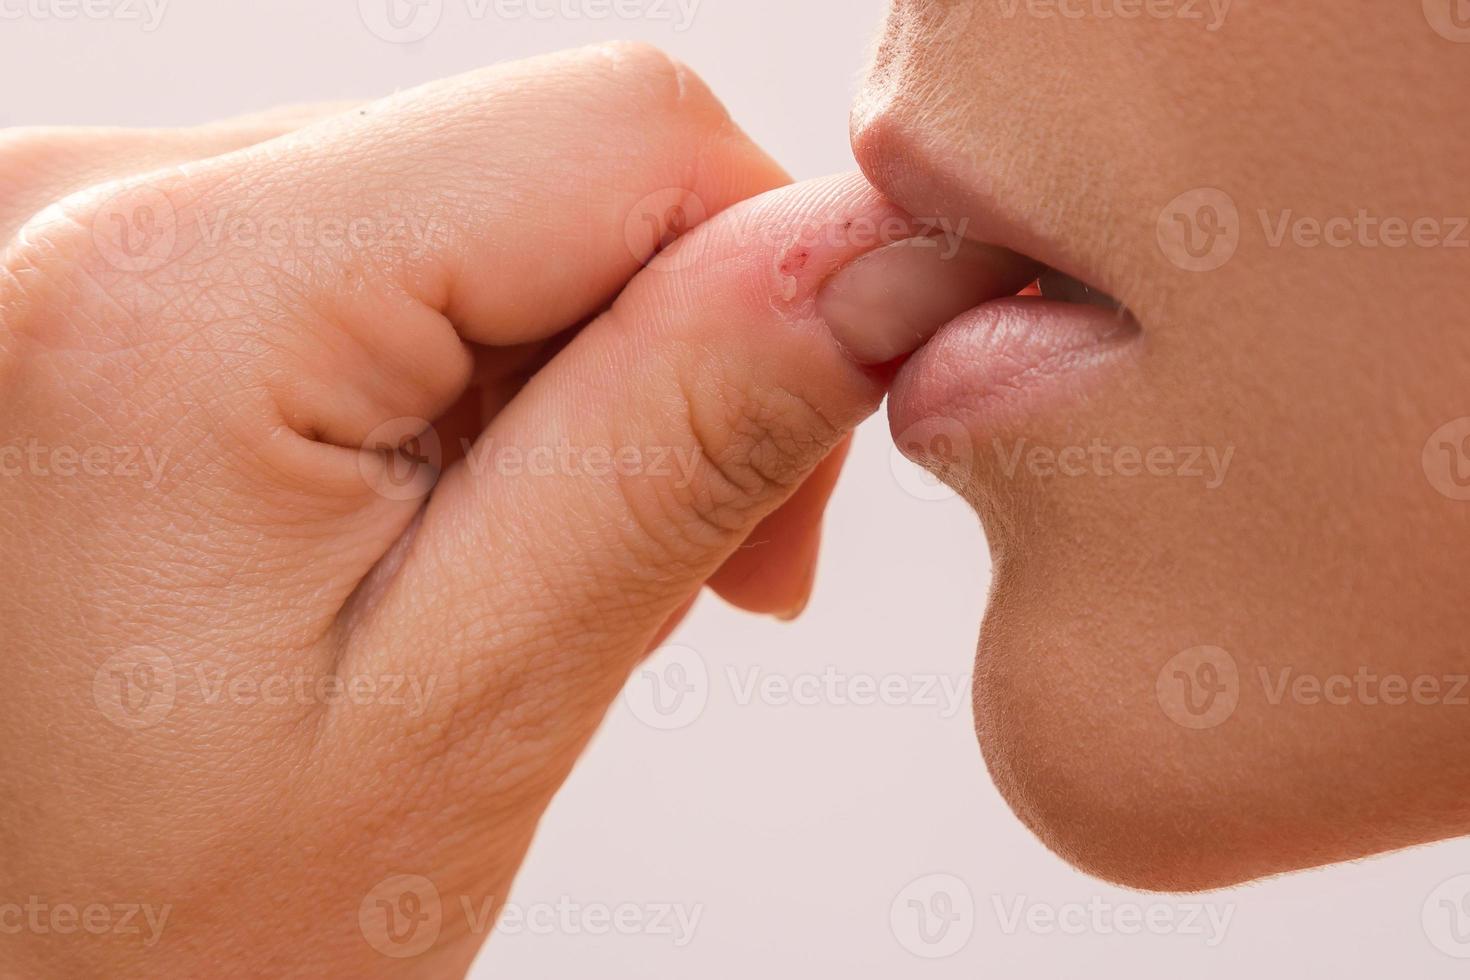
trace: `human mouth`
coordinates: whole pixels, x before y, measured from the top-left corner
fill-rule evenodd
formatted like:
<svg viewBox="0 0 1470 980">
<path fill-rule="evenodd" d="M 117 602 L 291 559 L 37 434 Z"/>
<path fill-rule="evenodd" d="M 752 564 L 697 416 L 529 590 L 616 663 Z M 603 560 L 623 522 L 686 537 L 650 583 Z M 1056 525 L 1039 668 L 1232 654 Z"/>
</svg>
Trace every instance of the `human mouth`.
<svg viewBox="0 0 1470 980">
<path fill-rule="evenodd" d="M 1102 275 L 1064 242 L 1053 241 L 1040 227 L 1050 222 L 1028 219 L 1023 206 L 1013 201 L 1004 206 L 985 197 L 983 179 L 968 178 L 956 162 L 936 158 L 931 141 L 906 139 L 881 123 L 855 141 L 858 159 L 868 179 L 901 208 L 949 228 L 963 229 L 966 239 L 1015 251 L 1037 271 L 1030 285 L 1018 294 L 980 303 L 949 320 L 901 367 L 889 398 L 890 423 L 896 436 L 939 420 L 952 422 L 971 435 L 1029 428 L 1076 407 L 1105 378 L 1138 358 L 1144 331 L 1132 311 L 1094 281 Z"/>
</svg>

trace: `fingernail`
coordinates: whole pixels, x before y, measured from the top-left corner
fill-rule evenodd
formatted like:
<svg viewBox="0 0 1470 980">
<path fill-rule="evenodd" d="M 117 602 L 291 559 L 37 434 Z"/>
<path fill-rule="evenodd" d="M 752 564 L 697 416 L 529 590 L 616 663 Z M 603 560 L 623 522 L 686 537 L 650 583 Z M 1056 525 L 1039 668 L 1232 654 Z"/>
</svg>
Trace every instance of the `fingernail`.
<svg viewBox="0 0 1470 980">
<path fill-rule="evenodd" d="M 883 364 L 914 351 L 957 315 L 990 299 L 1013 294 L 1034 278 L 1034 264 L 1005 249 L 966 241 L 927 237 L 904 240 L 865 254 L 834 274 L 821 289 L 817 301 L 817 313 L 827 322 L 836 340 L 854 360 L 867 365 Z"/>
</svg>

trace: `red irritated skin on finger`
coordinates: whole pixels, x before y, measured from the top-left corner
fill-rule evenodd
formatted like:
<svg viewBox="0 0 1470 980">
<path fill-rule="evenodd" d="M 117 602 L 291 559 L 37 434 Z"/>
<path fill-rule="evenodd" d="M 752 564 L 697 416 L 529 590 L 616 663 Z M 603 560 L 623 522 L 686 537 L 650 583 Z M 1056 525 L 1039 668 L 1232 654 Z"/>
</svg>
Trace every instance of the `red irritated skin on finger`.
<svg viewBox="0 0 1470 980">
<path fill-rule="evenodd" d="M 1215 19 L 1019 16 L 988 0 L 894 0 L 853 118 L 853 147 L 863 171 L 890 200 L 1044 264 L 1041 295 L 986 303 L 952 320 L 897 373 L 889 410 L 896 438 L 972 502 L 987 529 L 994 579 L 976 661 L 976 729 L 991 775 L 1013 809 L 1056 853 L 1089 873 L 1139 888 L 1200 889 L 1470 833 L 1470 731 L 1445 699 L 1370 688 L 1328 701 L 1282 683 L 1283 676 L 1323 688 L 1356 677 L 1441 680 L 1465 674 L 1470 619 L 1463 557 L 1470 549 L 1465 367 L 1470 361 L 1470 296 L 1463 287 L 1465 246 L 1461 175 L 1470 147 L 1460 99 L 1405 99 L 1403 93 L 1461 91 L 1470 79 L 1463 34 L 1441 10 L 1360 0 L 1215 10 Z M 924 447 L 937 431 L 951 450 L 942 462 Z"/>
</svg>

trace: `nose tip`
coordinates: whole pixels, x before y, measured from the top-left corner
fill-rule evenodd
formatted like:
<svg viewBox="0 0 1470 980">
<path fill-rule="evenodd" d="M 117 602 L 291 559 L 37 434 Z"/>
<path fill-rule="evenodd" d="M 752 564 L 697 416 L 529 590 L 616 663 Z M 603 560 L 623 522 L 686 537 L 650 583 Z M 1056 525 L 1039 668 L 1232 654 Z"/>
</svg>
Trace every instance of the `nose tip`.
<svg viewBox="0 0 1470 980">
<path fill-rule="evenodd" d="M 892 172 L 891 161 L 900 156 L 903 143 L 893 112 L 885 97 L 878 93 L 864 92 L 856 101 L 849 117 L 849 132 L 852 151 L 861 171 L 874 186 L 883 191 L 884 176 Z"/>
</svg>

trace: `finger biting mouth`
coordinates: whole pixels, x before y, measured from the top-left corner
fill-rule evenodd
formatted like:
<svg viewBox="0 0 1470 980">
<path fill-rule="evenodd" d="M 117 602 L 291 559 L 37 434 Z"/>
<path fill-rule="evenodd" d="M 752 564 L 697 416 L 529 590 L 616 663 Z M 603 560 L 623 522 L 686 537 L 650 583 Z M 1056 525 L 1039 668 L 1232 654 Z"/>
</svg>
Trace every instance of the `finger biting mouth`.
<svg viewBox="0 0 1470 980">
<path fill-rule="evenodd" d="M 1115 267 L 1118 256 L 1103 254 L 1100 237 L 1078 228 L 1074 220 L 1065 236 L 1055 216 L 1063 205 L 1038 194 L 1000 199 L 1000 183 L 901 118 L 888 115 L 864 130 L 853 143 L 860 165 L 879 190 L 913 215 L 945 215 L 935 222 L 969 240 L 1004 247 L 1034 264 L 1037 278 L 1018 295 L 985 302 L 953 318 L 905 362 L 895 378 L 889 400 L 889 418 L 895 434 L 935 420 L 950 424 L 973 440 L 991 433 L 1031 431 L 1066 418 L 1106 375 L 1137 361 L 1146 334 L 1127 297 L 1110 288 L 1123 278 Z"/>
</svg>

